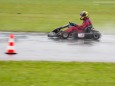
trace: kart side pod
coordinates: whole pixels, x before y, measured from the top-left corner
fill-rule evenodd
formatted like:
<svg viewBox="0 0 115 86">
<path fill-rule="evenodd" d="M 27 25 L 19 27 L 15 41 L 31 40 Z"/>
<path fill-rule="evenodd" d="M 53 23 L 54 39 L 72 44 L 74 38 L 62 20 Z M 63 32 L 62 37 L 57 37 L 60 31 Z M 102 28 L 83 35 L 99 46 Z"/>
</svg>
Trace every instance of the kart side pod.
<svg viewBox="0 0 115 86">
<path fill-rule="evenodd" d="M 89 33 L 73 33 L 72 36 L 74 39 L 79 39 L 77 38 L 84 39 L 91 39 L 98 40 L 101 36 L 102 35 L 98 32 L 93 32 Z"/>
<path fill-rule="evenodd" d="M 86 33 L 80 33 L 74 32 L 71 34 L 64 32 L 63 31 L 62 38 L 66 39 L 70 37 L 72 37 L 74 39 L 91 39 L 98 40 L 101 36 L 102 35 L 98 32 L 94 32 Z"/>
</svg>

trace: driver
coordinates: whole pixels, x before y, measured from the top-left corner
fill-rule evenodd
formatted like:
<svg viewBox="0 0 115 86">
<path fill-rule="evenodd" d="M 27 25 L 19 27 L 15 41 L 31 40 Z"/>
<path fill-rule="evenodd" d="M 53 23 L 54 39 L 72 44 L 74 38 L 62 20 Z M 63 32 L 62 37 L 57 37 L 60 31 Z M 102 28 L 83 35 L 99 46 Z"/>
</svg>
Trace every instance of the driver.
<svg viewBox="0 0 115 86">
<path fill-rule="evenodd" d="M 83 21 L 82 25 L 79 25 L 75 24 L 66 30 L 67 33 L 71 33 L 71 32 L 76 30 L 78 32 L 84 31 L 85 32 L 90 32 L 90 31 L 92 28 L 93 27 L 91 22 L 89 18 L 88 12 L 84 11 L 83 10 L 80 14 L 80 20 L 84 20 Z M 70 22 L 70 24 L 71 24 L 71 23 Z"/>
<path fill-rule="evenodd" d="M 92 28 L 93 27 L 91 22 L 89 18 L 88 12 L 86 11 L 82 11 L 80 14 L 80 20 L 84 20 L 83 21 L 82 25 L 78 25 L 71 22 L 68 22 L 70 23 L 64 26 L 59 27 L 54 30 L 53 31 L 53 32 L 58 33 L 59 31 L 60 30 L 64 28 L 69 27 L 66 31 L 65 29 L 65 32 L 70 33 L 74 31 L 80 32 L 84 31 L 85 32 L 90 32 Z"/>
</svg>

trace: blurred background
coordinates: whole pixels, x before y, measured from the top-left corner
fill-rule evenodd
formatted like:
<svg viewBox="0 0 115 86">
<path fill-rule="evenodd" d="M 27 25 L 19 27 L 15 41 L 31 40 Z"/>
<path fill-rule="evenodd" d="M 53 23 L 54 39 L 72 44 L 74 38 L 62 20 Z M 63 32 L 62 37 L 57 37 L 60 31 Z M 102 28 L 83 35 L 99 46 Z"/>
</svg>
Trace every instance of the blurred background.
<svg viewBox="0 0 115 86">
<path fill-rule="evenodd" d="M 9 31 L 32 32 L 48 32 L 58 27 L 66 24 L 69 22 L 73 22 L 77 24 L 81 24 L 82 22 L 79 18 L 79 16 L 80 12 L 84 10 L 89 12 L 90 17 L 93 24 L 94 28 L 100 31 L 105 34 L 115 34 L 115 10 L 115 0 L 0 0 L 0 31 Z"/>
</svg>

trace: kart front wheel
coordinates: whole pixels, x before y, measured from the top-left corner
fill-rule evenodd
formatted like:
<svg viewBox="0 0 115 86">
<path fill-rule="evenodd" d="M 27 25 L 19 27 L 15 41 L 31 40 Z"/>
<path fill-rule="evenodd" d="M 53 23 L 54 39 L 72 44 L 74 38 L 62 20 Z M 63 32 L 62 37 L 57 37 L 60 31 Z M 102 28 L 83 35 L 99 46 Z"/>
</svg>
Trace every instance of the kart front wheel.
<svg viewBox="0 0 115 86">
<path fill-rule="evenodd" d="M 62 38 L 67 39 L 69 37 L 69 33 L 65 32 L 62 33 Z"/>
</svg>

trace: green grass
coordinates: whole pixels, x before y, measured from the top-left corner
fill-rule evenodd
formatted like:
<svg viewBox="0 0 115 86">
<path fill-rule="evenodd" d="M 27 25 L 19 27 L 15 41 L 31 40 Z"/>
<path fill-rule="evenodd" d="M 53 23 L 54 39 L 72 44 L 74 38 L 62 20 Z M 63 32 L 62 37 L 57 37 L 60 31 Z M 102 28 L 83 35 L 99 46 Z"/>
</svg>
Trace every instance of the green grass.
<svg viewBox="0 0 115 86">
<path fill-rule="evenodd" d="M 80 24 L 82 23 L 79 19 L 79 13 L 83 10 L 89 11 L 91 19 L 94 25 L 94 27 L 101 29 L 111 29 L 109 28 L 105 28 L 105 25 L 108 24 L 108 27 L 114 27 L 115 19 L 115 15 L 114 17 L 115 11 L 114 12 L 115 6 L 115 1 L 113 0 L 106 0 L 102 1 L 98 0 L 60 0 L 0 0 L 0 31 L 24 31 L 43 32 L 47 32 L 59 26 L 67 24 L 70 21 Z"/>
<path fill-rule="evenodd" d="M 114 86 L 115 84 L 115 63 L 93 63 L 69 62 L 23 62 L 9 62 L 11 61 L 5 62 L 1 61 L 0 64 L 0 86 Z"/>
</svg>

